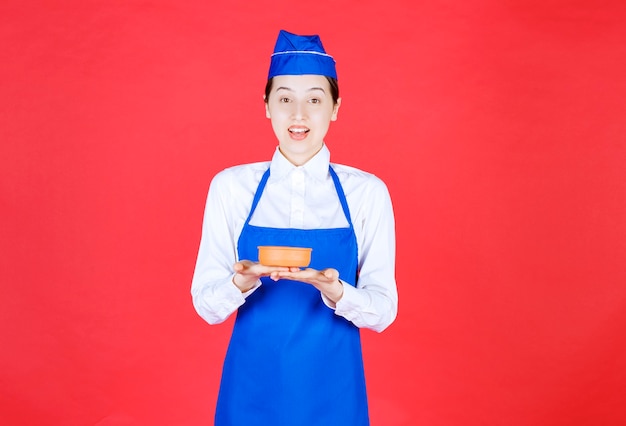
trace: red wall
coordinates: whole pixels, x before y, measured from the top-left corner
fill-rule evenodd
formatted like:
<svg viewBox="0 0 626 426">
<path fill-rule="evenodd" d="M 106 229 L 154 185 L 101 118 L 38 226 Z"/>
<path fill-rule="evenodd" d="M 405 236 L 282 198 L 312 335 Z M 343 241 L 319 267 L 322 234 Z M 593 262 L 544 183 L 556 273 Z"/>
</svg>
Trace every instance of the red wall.
<svg viewBox="0 0 626 426">
<path fill-rule="evenodd" d="M 96 1 L 29 2 L 6 0 L 0 5 L 0 278 L 0 423 L 6 425 L 210 425 L 221 367 L 232 323 L 209 327 L 194 313 L 189 293 L 207 187 L 214 173 L 236 163 L 269 159 L 276 144 L 260 98 L 277 30 L 319 34 L 337 61 L 344 103 L 327 139 L 334 161 L 367 169 L 387 181 L 397 214 L 399 317 L 385 333 L 363 332 L 373 425 L 475 426 L 492 425 L 626 425 L 626 140 L 626 10 L 622 0 L 586 1 L 545 0 L 400 2 L 338 1 L 325 5 L 279 0 L 262 7 L 258 2 Z"/>
</svg>

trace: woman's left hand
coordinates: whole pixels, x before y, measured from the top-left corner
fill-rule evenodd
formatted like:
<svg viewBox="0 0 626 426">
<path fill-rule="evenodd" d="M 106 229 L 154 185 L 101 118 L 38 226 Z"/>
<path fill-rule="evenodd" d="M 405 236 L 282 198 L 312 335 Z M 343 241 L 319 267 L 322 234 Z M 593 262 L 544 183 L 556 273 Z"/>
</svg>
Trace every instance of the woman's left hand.
<svg viewBox="0 0 626 426">
<path fill-rule="evenodd" d="M 339 280 L 339 273 L 336 269 L 330 268 L 319 271 L 311 268 L 302 269 L 293 267 L 288 271 L 284 271 L 277 273 L 280 278 L 304 282 L 312 285 L 320 291 L 330 300 L 335 303 L 339 301 L 343 295 L 343 285 Z"/>
</svg>

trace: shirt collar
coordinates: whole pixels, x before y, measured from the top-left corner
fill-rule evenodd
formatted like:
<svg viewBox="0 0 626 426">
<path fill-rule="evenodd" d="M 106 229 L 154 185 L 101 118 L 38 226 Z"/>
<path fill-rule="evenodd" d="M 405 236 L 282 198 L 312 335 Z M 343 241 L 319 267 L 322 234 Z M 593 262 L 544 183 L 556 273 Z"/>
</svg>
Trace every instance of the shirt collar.
<svg viewBox="0 0 626 426">
<path fill-rule="evenodd" d="M 308 175 L 322 182 L 328 175 L 328 171 L 330 163 L 330 152 L 324 143 L 319 152 L 302 166 L 294 166 L 280 151 L 277 146 L 270 165 L 270 178 L 279 180 L 285 177 L 295 169 L 300 168 L 304 170 Z"/>
</svg>

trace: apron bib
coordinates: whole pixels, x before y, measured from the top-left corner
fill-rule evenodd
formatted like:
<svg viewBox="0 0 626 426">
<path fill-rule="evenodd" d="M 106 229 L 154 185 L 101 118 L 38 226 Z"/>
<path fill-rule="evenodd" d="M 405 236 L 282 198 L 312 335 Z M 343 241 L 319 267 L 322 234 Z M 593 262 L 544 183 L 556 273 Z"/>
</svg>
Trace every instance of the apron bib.
<svg viewBox="0 0 626 426">
<path fill-rule="evenodd" d="M 330 425 L 369 426 L 367 402 L 359 329 L 349 321 L 337 315 L 323 303 L 319 291 L 309 284 L 288 280 L 273 281 L 264 277 L 261 286 L 247 298 L 246 303 L 239 308 L 224 364 L 215 417 L 215 426 L 306 426 Z M 344 192 L 332 166 L 329 170 L 350 227 L 326 229 L 286 229 L 253 226 L 249 223 L 269 177 L 269 168 L 265 173 L 258 186 L 251 209 L 238 241 L 238 258 L 258 261 L 258 245 L 280 245 L 313 248 L 310 267 L 319 270 L 331 267 L 338 270 L 340 277 L 356 284 L 358 257 L 356 238 Z"/>
</svg>

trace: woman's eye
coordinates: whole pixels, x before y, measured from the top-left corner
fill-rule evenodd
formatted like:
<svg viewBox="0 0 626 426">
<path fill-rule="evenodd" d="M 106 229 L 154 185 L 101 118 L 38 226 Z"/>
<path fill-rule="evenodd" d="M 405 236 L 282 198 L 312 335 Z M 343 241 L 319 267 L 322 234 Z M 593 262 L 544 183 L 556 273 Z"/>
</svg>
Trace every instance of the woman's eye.
<svg viewBox="0 0 626 426">
<path fill-rule="evenodd" d="M 283 97 L 278 100 L 282 103 L 286 103 L 290 102 L 290 99 L 286 97 Z"/>
<path fill-rule="evenodd" d="M 314 104 L 317 104 L 321 102 L 320 99 L 314 98 L 312 99 L 311 99 L 308 101 Z"/>
</svg>

